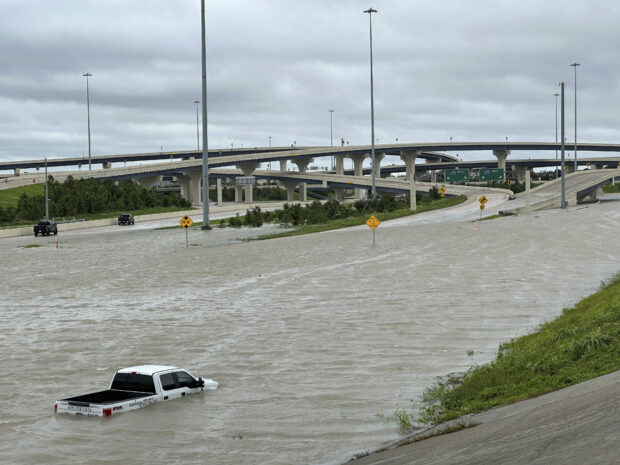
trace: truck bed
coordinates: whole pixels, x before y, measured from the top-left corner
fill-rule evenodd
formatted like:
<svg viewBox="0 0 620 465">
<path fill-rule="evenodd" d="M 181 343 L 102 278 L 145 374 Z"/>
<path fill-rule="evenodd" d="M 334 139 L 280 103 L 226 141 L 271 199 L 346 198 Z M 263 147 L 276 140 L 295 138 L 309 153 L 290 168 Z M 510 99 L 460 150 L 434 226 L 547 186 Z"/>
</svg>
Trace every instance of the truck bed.
<svg viewBox="0 0 620 465">
<path fill-rule="evenodd" d="M 154 395 L 154 393 L 148 392 L 127 391 L 117 390 L 106 390 L 60 400 L 68 402 L 74 405 L 104 404 L 108 404 L 117 402 L 145 397 Z"/>
</svg>

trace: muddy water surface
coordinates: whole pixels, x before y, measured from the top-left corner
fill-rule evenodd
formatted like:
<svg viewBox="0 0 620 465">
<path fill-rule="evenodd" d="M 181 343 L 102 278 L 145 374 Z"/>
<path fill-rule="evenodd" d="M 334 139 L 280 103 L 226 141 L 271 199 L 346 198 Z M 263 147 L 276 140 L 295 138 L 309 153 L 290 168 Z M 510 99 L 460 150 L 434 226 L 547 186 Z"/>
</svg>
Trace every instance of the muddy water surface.
<svg viewBox="0 0 620 465">
<path fill-rule="evenodd" d="M 398 437 L 396 425 L 386 419 L 398 408 L 410 408 L 435 377 L 492 359 L 500 342 L 532 330 L 596 288 L 620 269 L 620 204 L 608 203 L 590 207 L 503 218 L 486 222 L 433 222 L 428 216 L 398 221 L 377 230 L 377 247 L 373 249 L 370 231 L 362 228 L 269 241 L 239 242 L 234 239 L 256 233 L 246 230 L 191 231 L 188 250 L 180 230 L 129 229 L 75 232 L 54 238 L 15 238 L 0 240 L 0 343 L 2 375 L 0 379 L 0 456 L 6 464 L 162 464 L 341 463 L 355 453 L 375 448 Z M 220 389 L 105 419 L 53 415 L 54 399 L 106 388 L 116 368 L 145 363 L 177 365 L 220 382 Z M 23 248 L 34 241 L 43 247 Z"/>
</svg>

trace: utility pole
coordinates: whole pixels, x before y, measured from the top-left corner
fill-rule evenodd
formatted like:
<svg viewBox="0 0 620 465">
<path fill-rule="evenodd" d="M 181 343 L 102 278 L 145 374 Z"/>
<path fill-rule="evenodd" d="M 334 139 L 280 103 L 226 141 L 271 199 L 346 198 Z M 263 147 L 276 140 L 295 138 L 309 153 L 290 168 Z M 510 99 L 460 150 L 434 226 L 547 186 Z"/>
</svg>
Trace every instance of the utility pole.
<svg viewBox="0 0 620 465">
<path fill-rule="evenodd" d="M 87 83 L 87 106 L 88 128 L 88 142 L 89 164 L 89 170 L 93 169 L 92 168 L 91 163 L 91 139 L 90 122 L 89 99 L 89 78 L 93 75 L 89 73 L 85 73 L 82 77 L 86 77 Z"/>
<path fill-rule="evenodd" d="M 574 67 L 574 171 L 576 172 L 578 171 L 577 156 L 577 67 L 581 65 L 575 62 L 569 66 Z"/>
<path fill-rule="evenodd" d="M 555 92 L 554 97 L 555 95 L 555 141 L 557 145 L 558 139 L 558 98 L 559 94 Z M 555 178 L 557 179 L 558 175 L 557 170 L 558 150 L 556 145 L 555 156 L 556 161 L 555 170 Z"/>
<path fill-rule="evenodd" d="M 560 82 L 561 92 L 561 208 L 564 209 L 566 208 L 565 190 L 565 109 L 564 82 Z"/>
<path fill-rule="evenodd" d="M 194 101 L 194 102 L 196 105 L 196 120 L 197 140 L 197 149 L 199 152 L 200 148 L 199 131 L 199 107 L 200 101 Z"/>
<path fill-rule="evenodd" d="M 206 53 L 205 14 L 205 0 L 201 0 L 201 22 L 202 44 L 202 103 L 203 146 L 202 153 L 203 157 L 202 164 L 202 175 L 203 219 L 202 230 L 211 230 L 212 228 L 210 224 L 209 209 L 208 152 L 207 117 L 207 98 L 206 75 Z"/>
<path fill-rule="evenodd" d="M 372 183 L 371 196 L 372 201 L 376 199 L 375 170 L 375 148 L 374 125 L 374 97 L 373 66 L 372 33 L 372 13 L 377 13 L 377 11 L 371 7 L 363 12 L 370 14 L 369 15 L 370 35 L 370 73 L 371 95 L 371 166 L 371 181 Z"/>
</svg>

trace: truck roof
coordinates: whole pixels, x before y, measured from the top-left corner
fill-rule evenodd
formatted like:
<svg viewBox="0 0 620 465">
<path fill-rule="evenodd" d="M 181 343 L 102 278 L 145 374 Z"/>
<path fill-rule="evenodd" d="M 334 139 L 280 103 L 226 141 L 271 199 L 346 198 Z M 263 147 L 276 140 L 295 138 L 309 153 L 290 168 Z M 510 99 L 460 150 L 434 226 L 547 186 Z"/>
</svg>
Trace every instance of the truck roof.
<svg viewBox="0 0 620 465">
<path fill-rule="evenodd" d="M 118 373 L 133 373 L 151 376 L 156 373 L 169 370 L 178 370 L 179 368 L 174 366 L 154 365 L 142 365 L 138 366 L 129 367 L 118 370 Z"/>
</svg>

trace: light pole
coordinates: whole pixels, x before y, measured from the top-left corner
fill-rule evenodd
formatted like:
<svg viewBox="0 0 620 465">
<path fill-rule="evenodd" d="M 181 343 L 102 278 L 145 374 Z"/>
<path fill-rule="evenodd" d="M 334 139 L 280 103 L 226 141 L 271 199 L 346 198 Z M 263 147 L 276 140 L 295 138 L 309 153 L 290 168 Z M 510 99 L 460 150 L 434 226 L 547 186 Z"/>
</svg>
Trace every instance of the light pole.
<svg viewBox="0 0 620 465">
<path fill-rule="evenodd" d="M 555 99 L 555 141 L 557 145 L 558 139 L 558 98 L 559 94 L 555 93 L 554 95 Z M 557 179 L 558 174 L 557 173 L 557 166 L 558 152 L 557 147 L 556 145 L 555 156 L 556 161 L 555 170 L 555 178 Z"/>
<path fill-rule="evenodd" d="M 372 33 L 372 13 L 376 13 L 378 11 L 371 7 L 363 12 L 369 14 L 370 38 L 370 76 L 371 98 L 371 183 L 372 181 L 371 197 L 372 201 L 376 199 L 375 170 L 375 148 L 374 125 L 374 97 L 373 66 Z"/>
<path fill-rule="evenodd" d="M 330 111 L 330 147 L 333 147 L 333 114 L 334 110 L 330 108 L 329 113 Z M 332 155 L 332 171 L 333 169 L 334 171 L 335 167 L 334 155 Z"/>
<path fill-rule="evenodd" d="M 574 170 L 576 173 L 578 169 L 577 160 L 577 67 L 581 65 L 575 62 L 569 66 L 574 67 L 574 110 L 575 114 L 574 119 L 574 123 L 575 127 L 574 132 Z"/>
<path fill-rule="evenodd" d="M 202 44 L 202 121 L 203 128 L 202 171 L 203 221 L 201 230 L 211 230 L 209 214 L 209 193 L 208 170 L 208 146 L 207 123 L 207 98 L 206 75 L 206 58 L 205 27 L 205 1 L 201 0 L 201 30 L 202 36 L 201 40 Z"/>
<path fill-rule="evenodd" d="M 196 104 L 196 119 L 197 137 L 197 148 L 198 152 L 200 149 L 199 130 L 199 107 L 200 101 L 197 100 L 192 103 Z"/>
<path fill-rule="evenodd" d="M 565 121 L 564 86 L 564 82 L 560 82 L 561 92 L 561 208 L 564 209 L 566 208 L 565 194 Z"/>
<path fill-rule="evenodd" d="M 87 106 L 88 128 L 88 141 L 89 163 L 89 170 L 91 170 L 92 169 L 91 164 L 91 144 L 90 123 L 89 98 L 89 78 L 93 75 L 89 73 L 85 73 L 82 77 L 86 77 L 87 85 Z"/>
<path fill-rule="evenodd" d="M 271 149 L 271 142 L 272 136 L 268 136 L 269 142 L 269 146 Z"/>
</svg>

